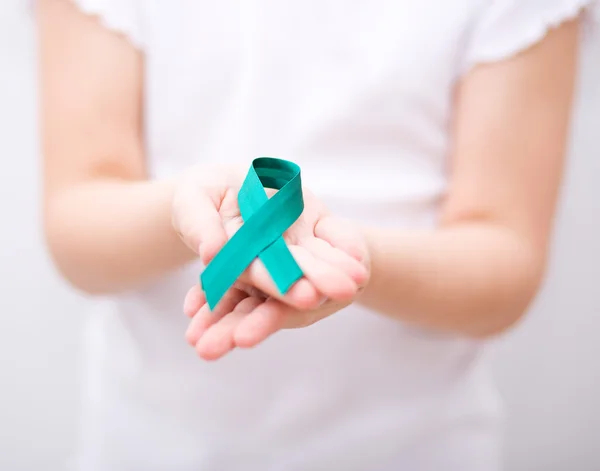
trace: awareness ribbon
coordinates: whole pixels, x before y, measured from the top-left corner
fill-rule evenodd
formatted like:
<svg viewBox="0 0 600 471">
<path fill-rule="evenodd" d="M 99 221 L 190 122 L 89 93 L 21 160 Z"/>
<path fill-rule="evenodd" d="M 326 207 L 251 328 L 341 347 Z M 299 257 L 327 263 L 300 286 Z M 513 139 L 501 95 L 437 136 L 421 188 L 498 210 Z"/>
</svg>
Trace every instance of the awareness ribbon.
<svg viewBox="0 0 600 471">
<path fill-rule="evenodd" d="M 244 224 L 217 254 L 200 275 L 201 284 L 206 296 L 207 303 L 212 310 L 254 259 L 259 258 L 266 268 L 280 293 L 285 294 L 304 274 L 293 257 L 282 236 L 285 231 L 299 218 L 304 208 L 301 180 L 300 167 L 294 163 L 281 159 L 262 157 L 254 159 L 238 194 L 238 203 Z M 278 190 L 270 199 L 264 189 L 269 188 Z"/>
</svg>

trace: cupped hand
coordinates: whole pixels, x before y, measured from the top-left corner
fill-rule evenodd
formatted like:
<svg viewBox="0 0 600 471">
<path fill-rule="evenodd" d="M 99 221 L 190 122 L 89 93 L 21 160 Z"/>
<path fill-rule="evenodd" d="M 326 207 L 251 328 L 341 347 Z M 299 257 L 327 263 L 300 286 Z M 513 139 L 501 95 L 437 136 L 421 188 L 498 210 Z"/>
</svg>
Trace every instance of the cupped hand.
<svg viewBox="0 0 600 471">
<path fill-rule="evenodd" d="M 290 307 L 301 310 L 314 310 L 325 301 L 343 303 L 351 301 L 368 277 L 367 252 L 361 236 L 355 228 L 332 217 L 315 196 L 307 190 L 303 189 L 305 207 L 301 217 L 285 232 L 284 237 L 292 254 L 304 273 L 304 277 L 295 283 L 285 295 L 280 294 L 263 264 L 257 258 L 246 270 L 236 285 L 216 307 L 216 311 L 226 313 L 233 300 L 238 299 L 242 292 L 248 294 L 252 300 L 258 297 L 275 299 Z M 208 264 L 229 239 L 243 224 L 237 200 L 238 192 L 243 182 L 247 169 L 234 166 L 199 166 L 189 171 L 181 180 L 173 199 L 172 214 L 173 227 L 190 249 L 197 253 L 204 264 Z M 276 190 L 267 190 L 268 195 Z M 251 302 L 244 301 L 244 307 Z M 213 319 L 219 315 L 212 313 Z M 195 290 L 201 293 L 200 286 Z"/>
<path fill-rule="evenodd" d="M 299 309 L 287 304 L 280 299 L 266 295 L 251 285 L 241 282 L 227 292 L 222 301 L 211 312 L 200 284 L 189 290 L 184 302 L 184 312 L 191 319 L 186 335 L 187 342 L 195 348 L 199 356 L 206 360 L 217 360 L 235 348 L 251 348 L 262 342 L 279 330 L 307 327 L 333 314 L 351 303 L 368 282 L 370 269 L 368 253 L 360 232 L 346 224 L 328 216 L 319 233 L 321 242 L 331 248 L 339 248 L 338 244 L 350 244 L 361 251 L 361 264 L 364 270 L 361 275 L 356 277 L 358 289 L 352 297 L 339 301 L 328 299 L 322 302 L 318 307 L 310 309 Z"/>
<path fill-rule="evenodd" d="M 194 286 L 186 296 L 184 312 L 192 318 L 185 336 L 188 343 L 195 348 L 198 355 L 205 360 L 217 360 L 236 348 L 251 348 L 262 342 L 277 331 L 284 329 L 294 329 L 307 327 L 333 314 L 348 305 L 352 301 L 340 302 L 326 301 L 319 308 L 308 310 L 298 310 L 274 298 L 267 298 L 258 293 L 252 294 L 241 288 L 233 288 L 225 296 L 224 300 L 211 313 L 206 302 L 200 286 Z"/>
</svg>

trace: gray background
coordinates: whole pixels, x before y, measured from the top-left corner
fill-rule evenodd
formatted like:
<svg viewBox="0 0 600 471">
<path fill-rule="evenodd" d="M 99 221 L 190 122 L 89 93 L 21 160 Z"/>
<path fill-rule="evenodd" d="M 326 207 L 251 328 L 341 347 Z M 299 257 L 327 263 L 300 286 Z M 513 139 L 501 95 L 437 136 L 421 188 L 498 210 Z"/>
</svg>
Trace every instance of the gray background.
<svg viewBox="0 0 600 471">
<path fill-rule="evenodd" d="M 79 358 L 82 300 L 67 289 L 53 272 L 42 243 L 39 218 L 39 152 L 36 132 L 34 43 L 32 25 L 24 1 L 0 0 L 0 158 L 3 163 L 0 180 L 0 470 L 61 470 L 74 445 L 79 376 L 77 370 Z M 583 471 L 600 470 L 600 252 L 600 40 L 586 52 L 580 89 L 583 97 L 577 105 L 568 174 L 557 227 L 551 268 L 546 285 L 531 313 L 518 329 L 494 346 L 495 372 L 509 410 L 506 457 L 508 471 Z"/>
</svg>

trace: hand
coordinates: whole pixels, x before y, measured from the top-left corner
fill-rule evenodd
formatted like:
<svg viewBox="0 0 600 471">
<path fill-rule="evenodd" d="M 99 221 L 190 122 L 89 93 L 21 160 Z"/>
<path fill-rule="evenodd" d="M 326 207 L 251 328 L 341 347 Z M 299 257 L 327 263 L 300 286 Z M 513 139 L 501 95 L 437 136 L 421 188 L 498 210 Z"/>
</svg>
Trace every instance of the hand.
<svg viewBox="0 0 600 471">
<path fill-rule="evenodd" d="M 323 302 L 321 306 L 308 310 L 298 310 L 273 297 L 269 298 L 255 288 L 240 282 L 236 287 L 232 288 L 211 313 L 200 285 L 196 285 L 188 292 L 184 304 L 184 313 L 192 319 L 186 333 L 186 341 L 196 349 L 199 356 L 206 360 L 217 360 L 235 348 L 252 348 L 279 330 L 306 327 L 333 314 L 351 303 L 353 299 L 340 302 L 328 300 Z M 335 243 L 336 225 L 339 234 L 343 233 L 340 228 L 345 227 L 344 236 L 346 240 L 355 239 L 354 243 L 356 247 L 361 247 L 365 255 L 362 259 L 367 275 L 358 285 L 362 289 L 368 281 L 369 263 L 366 247 L 359 233 L 349 231 L 347 226 L 332 219 L 330 222 L 331 232 L 327 234 L 329 240 Z"/>
<path fill-rule="evenodd" d="M 253 262 L 240 278 L 235 292 L 244 292 L 251 295 L 257 294 L 276 299 L 287 305 L 300 310 L 316 309 L 325 299 L 335 302 L 349 302 L 355 297 L 361 284 L 368 278 L 365 247 L 357 230 L 333 218 L 315 196 L 303 189 L 305 207 L 302 216 L 283 234 L 292 254 L 305 274 L 284 296 L 279 294 L 266 269 L 258 259 Z M 243 182 L 247 169 L 239 167 L 223 166 L 210 167 L 200 166 L 189 171 L 181 181 L 173 200 L 173 226 L 188 247 L 199 255 L 204 264 L 208 264 L 233 234 L 240 228 L 243 223 L 237 201 L 238 192 Z"/>
</svg>

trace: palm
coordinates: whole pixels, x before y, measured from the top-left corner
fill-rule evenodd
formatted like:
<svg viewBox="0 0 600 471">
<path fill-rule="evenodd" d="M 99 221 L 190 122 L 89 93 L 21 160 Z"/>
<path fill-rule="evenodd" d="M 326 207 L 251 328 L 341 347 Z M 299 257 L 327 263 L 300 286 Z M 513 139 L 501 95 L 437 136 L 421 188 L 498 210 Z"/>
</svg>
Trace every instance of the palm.
<svg viewBox="0 0 600 471">
<path fill-rule="evenodd" d="M 284 237 L 294 257 L 306 275 L 284 296 L 280 296 L 266 269 L 258 259 L 254 261 L 242 276 L 238 285 L 254 293 L 253 288 L 269 296 L 274 296 L 295 307 L 305 309 L 315 308 L 324 298 L 339 300 L 349 299 L 356 291 L 356 284 L 363 275 L 364 269 L 359 260 L 363 252 L 362 241 L 359 237 L 353 237 L 354 232 L 347 232 L 327 211 L 324 205 L 309 191 L 304 189 L 304 211 L 295 223 L 284 233 Z M 220 189 L 220 198 L 213 198 L 220 221 L 221 229 L 228 240 L 243 224 L 237 199 L 239 184 L 231 184 Z M 209 263 L 220 248 L 226 243 L 225 239 L 208 253 L 201 254 L 204 262 Z M 274 194 L 275 190 L 266 189 L 268 196 Z"/>
<path fill-rule="evenodd" d="M 200 286 L 195 286 L 187 296 L 185 310 L 193 319 L 188 332 L 188 341 L 202 349 L 213 352 L 205 357 L 219 357 L 241 342 L 247 347 L 255 344 L 280 328 L 306 325 L 350 302 L 368 278 L 368 263 L 365 245 L 360 233 L 350 225 L 330 215 L 322 203 L 309 190 L 303 190 L 305 207 L 301 217 L 285 232 L 284 237 L 294 257 L 305 275 L 284 296 L 278 292 L 266 269 L 258 258 L 253 262 L 211 313 Z M 199 254 L 205 263 L 209 263 L 223 245 L 243 224 L 237 200 L 238 191 L 241 181 L 238 174 L 233 179 L 230 174 L 220 180 L 223 184 L 204 187 L 204 196 L 209 195 L 214 210 L 211 227 L 205 227 Z M 222 232 L 223 238 L 215 237 Z M 267 190 L 268 195 L 275 190 Z"/>
</svg>

